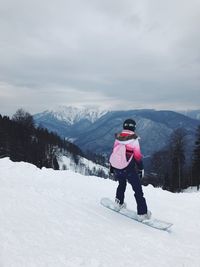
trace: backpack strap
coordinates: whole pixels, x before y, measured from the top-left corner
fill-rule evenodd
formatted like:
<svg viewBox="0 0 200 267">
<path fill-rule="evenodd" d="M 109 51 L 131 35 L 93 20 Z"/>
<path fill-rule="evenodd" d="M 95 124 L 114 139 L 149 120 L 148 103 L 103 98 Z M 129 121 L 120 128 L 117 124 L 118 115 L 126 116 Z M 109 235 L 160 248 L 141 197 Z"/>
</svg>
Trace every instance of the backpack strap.
<svg viewBox="0 0 200 267">
<path fill-rule="evenodd" d="M 134 156 L 134 151 L 132 150 L 127 150 L 127 147 L 126 150 L 126 156 L 128 156 L 128 161 L 131 157 L 131 160 Z"/>
</svg>

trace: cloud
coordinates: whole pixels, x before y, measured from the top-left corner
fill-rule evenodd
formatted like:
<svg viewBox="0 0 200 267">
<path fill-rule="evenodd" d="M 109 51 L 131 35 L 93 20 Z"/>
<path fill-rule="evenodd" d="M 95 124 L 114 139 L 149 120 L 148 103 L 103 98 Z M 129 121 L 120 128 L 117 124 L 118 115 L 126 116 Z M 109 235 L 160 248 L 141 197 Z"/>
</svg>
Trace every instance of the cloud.
<svg viewBox="0 0 200 267">
<path fill-rule="evenodd" d="M 41 112 L 47 109 L 56 109 L 60 105 L 69 105 L 81 107 L 86 105 L 91 106 L 98 106 L 100 102 L 102 108 L 109 109 L 111 102 L 115 103 L 115 100 L 111 98 L 110 99 L 102 93 L 98 91 L 81 91 L 74 88 L 61 87 L 57 88 L 57 85 L 52 85 L 47 88 L 38 89 L 38 90 L 31 88 L 19 86 L 19 87 L 3 83 L 0 83 L 0 114 L 5 115 L 13 115 L 17 109 L 22 108 L 29 112 L 33 114 L 39 112 Z"/>
<path fill-rule="evenodd" d="M 41 108 L 46 108 L 54 99 L 55 104 L 62 104 L 64 98 L 67 104 L 94 103 L 105 104 L 112 108 L 135 106 L 146 108 L 148 106 L 161 108 L 183 106 L 188 108 L 199 107 L 198 100 L 200 96 L 199 88 L 200 58 L 200 38 L 199 34 L 200 12 L 200 5 L 198 1 L 179 0 L 163 2 L 156 0 L 149 1 L 123 0 L 114 1 L 98 0 L 75 1 L 62 0 L 54 1 L 40 0 L 30 1 L 20 0 L 16 2 L 10 0 L 4 1 L 0 0 L 0 81 L 4 86 L 0 87 L 1 109 L 6 105 L 16 106 L 30 94 L 33 100 L 26 106 L 35 111 Z M 43 96 L 38 103 L 36 95 Z M 10 96 L 4 97 L 8 91 Z M 8 106 L 5 110 L 11 110 Z"/>
</svg>

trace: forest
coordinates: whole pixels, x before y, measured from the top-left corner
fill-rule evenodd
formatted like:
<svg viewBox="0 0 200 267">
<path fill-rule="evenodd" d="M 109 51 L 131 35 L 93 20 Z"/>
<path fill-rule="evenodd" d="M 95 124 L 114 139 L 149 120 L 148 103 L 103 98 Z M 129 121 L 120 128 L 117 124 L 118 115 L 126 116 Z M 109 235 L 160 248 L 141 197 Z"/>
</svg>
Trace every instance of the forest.
<svg viewBox="0 0 200 267">
<path fill-rule="evenodd" d="M 13 161 L 22 161 L 31 163 L 35 165 L 40 168 L 45 167 L 50 168 L 59 169 L 57 160 L 56 155 L 59 151 L 66 151 L 70 153 L 74 158 L 74 160 L 78 160 L 78 156 L 83 156 L 83 152 L 75 145 L 67 141 L 62 139 L 55 133 L 50 132 L 46 129 L 39 127 L 35 126 L 33 118 L 31 114 L 27 112 L 22 109 L 18 109 L 11 119 L 7 116 L 0 115 L 0 157 L 9 157 Z"/>
<path fill-rule="evenodd" d="M 150 183 L 156 186 L 159 186 L 163 188 L 172 192 L 181 192 L 181 190 L 186 188 L 190 186 L 196 186 L 199 191 L 200 185 L 200 126 L 197 127 L 196 134 L 196 138 L 193 149 L 192 154 L 189 154 L 186 148 L 186 142 L 187 142 L 185 129 L 181 128 L 174 130 L 169 139 L 168 145 L 163 149 L 153 154 L 151 158 L 151 173 L 145 177 L 146 183 Z"/>
</svg>

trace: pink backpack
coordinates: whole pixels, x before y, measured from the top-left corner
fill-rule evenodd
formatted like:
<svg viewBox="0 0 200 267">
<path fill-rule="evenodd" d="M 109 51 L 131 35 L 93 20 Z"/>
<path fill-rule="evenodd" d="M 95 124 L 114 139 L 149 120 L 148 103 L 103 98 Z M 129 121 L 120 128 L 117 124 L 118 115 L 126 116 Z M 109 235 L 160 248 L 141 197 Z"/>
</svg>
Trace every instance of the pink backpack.
<svg viewBox="0 0 200 267">
<path fill-rule="evenodd" d="M 131 156 L 129 159 L 130 160 L 127 160 L 126 155 L 126 145 L 121 143 L 120 143 L 115 146 L 111 155 L 109 161 L 111 165 L 112 166 L 117 169 L 123 169 L 128 166 L 133 157 L 133 153 Z"/>
</svg>

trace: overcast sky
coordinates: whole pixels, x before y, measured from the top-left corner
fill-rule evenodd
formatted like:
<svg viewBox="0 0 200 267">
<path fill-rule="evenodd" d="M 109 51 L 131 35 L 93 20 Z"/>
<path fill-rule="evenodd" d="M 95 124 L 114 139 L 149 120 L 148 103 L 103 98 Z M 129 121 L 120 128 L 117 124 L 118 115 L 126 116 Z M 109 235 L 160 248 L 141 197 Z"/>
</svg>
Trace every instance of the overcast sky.
<svg viewBox="0 0 200 267">
<path fill-rule="evenodd" d="M 59 105 L 99 105 L 104 108 L 113 109 L 145 108 L 166 109 L 193 109 L 200 108 L 200 0 L 170 0 L 166 1 L 156 0 L 35 0 L 0 0 L 0 113 L 12 115 L 20 106 L 32 113 L 54 108 Z"/>
</svg>

